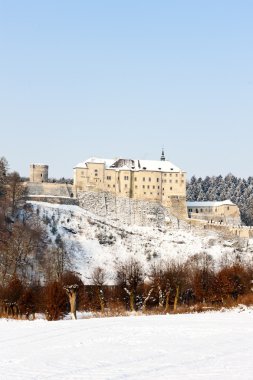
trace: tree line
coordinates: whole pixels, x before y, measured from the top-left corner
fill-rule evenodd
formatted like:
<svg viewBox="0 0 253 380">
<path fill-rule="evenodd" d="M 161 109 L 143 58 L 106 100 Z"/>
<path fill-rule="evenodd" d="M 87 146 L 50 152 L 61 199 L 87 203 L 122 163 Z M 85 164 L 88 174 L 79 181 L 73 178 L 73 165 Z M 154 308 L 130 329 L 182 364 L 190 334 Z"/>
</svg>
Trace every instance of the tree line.
<svg viewBox="0 0 253 380">
<path fill-rule="evenodd" d="M 234 306 L 238 304 L 252 304 L 253 297 L 251 288 L 252 284 L 253 268 L 236 260 L 231 263 L 224 263 L 216 271 L 213 259 L 205 253 L 193 255 L 184 264 L 173 261 L 163 262 L 156 261 L 151 264 L 147 273 L 143 272 L 143 265 L 134 257 L 115 265 L 115 285 L 108 286 L 106 280 L 107 275 L 105 269 L 98 267 L 93 269 L 88 285 L 83 282 L 78 274 L 72 271 L 63 271 L 60 277 L 55 277 L 44 282 L 26 281 L 20 276 L 11 276 L 0 288 L 0 315 L 17 318 L 34 318 L 35 313 L 43 313 L 49 321 L 63 318 L 69 311 L 76 319 L 76 310 L 90 312 L 100 316 L 123 315 L 128 312 L 155 313 L 163 314 L 198 311 Z"/>
</svg>

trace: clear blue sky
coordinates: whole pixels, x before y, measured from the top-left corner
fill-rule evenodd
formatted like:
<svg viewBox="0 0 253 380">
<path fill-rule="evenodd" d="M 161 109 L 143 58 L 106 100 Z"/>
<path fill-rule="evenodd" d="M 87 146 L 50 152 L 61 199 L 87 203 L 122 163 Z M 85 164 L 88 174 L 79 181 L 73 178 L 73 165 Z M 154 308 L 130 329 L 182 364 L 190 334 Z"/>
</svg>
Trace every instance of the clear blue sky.
<svg viewBox="0 0 253 380">
<path fill-rule="evenodd" d="M 232 173 L 246 177 L 253 173 L 253 1 L 241 0 L 192 0 L 164 1 L 135 0 L 67 1 L 61 0 L 25 1 L 0 0 L 0 155 L 6 156 L 12 170 L 17 170 L 23 175 L 28 175 L 28 167 L 31 162 L 41 162 L 50 164 L 50 176 L 72 176 L 72 166 L 90 156 L 159 159 L 162 145 L 165 149 L 166 157 L 192 175 L 208 175 Z"/>
</svg>

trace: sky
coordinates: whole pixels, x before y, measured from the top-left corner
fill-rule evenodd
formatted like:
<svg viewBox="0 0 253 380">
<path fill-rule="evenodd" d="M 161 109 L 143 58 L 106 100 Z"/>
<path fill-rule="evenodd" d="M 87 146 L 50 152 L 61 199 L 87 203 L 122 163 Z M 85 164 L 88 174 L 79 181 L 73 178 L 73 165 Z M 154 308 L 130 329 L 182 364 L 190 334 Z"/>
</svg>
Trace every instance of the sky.
<svg viewBox="0 0 253 380">
<path fill-rule="evenodd" d="M 232 173 L 243 178 L 253 175 L 253 5 L 252 0 L 177 0 L 116 0 L 75 0 L 7 1 L 0 0 L 0 155 L 7 158 L 11 170 L 17 170 L 22 176 L 28 176 L 30 163 L 44 163 L 49 165 L 49 176 L 54 177 L 72 177 L 72 167 L 92 156 L 150 159 L 160 159 L 161 150 L 164 146 L 166 158 L 192 175 L 201 176 Z"/>
</svg>

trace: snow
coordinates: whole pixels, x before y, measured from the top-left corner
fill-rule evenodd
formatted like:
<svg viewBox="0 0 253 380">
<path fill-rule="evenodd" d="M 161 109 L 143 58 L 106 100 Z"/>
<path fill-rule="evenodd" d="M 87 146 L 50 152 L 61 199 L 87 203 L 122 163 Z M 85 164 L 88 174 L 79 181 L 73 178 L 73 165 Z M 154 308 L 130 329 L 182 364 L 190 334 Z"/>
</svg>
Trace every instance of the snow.
<svg viewBox="0 0 253 380">
<path fill-rule="evenodd" d="M 235 310 L 227 312 L 213 312 L 198 314 L 128 317 L 85 319 L 74 321 L 67 320 L 54 322 L 47 322 L 42 320 L 30 321 L 16 321 L 0 320 L 0 378 L 4 380 L 16 379 L 21 380 L 42 380 L 46 379 L 61 380 L 83 379 L 92 380 L 162 380 L 166 379 L 181 380 L 185 379 L 190 380 L 202 379 L 207 380 L 219 379 L 224 380 L 251 380 L 253 371 L 253 347 L 252 343 L 253 337 L 252 311 L 248 310 L 240 312 Z"/>
<path fill-rule="evenodd" d="M 169 161 L 149 160 L 139 160 L 125 159 L 121 159 L 130 162 L 129 166 L 125 165 L 121 167 L 116 166 L 116 167 L 111 166 L 116 163 L 118 159 L 106 159 L 102 158 L 92 157 L 87 160 L 76 165 L 75 168 L 87 168 L 87 163 L 91 163 L 104 164 L 107 169 L 113 169 L 117 171 L 122 170 L 140 171 L 141 170 L 151 171 L 172 172 L 180 172 L 182 170 Z"/>
<path fill-rule="evenodd" d="M 226 205 L 236 205 L 230 200 L 227 200 L 223 201 L 199 201 L 187 202 L 187 207 L 216 207 Z"/>
<path fill-rule="evenodd" d="M 100 217 L 89 212 L 78 206 L 54 204 L 34 201 L 30 202 L 39 213 L 41 219 L 47 218 L 50 222 L 46 225 L 52 240 L 59 234 L 71 252 L 75 270 L 80 273 L 85 283 L 89 283 L 91 270 L 99 266 L 105 269 L 107 274 L 107 284 L 114 284 L 115 264 L 134 256 L 139 260 L 146 274 L 152 262 L 173 260 L 182 263 L 196 254 L 205 253 L 212 256 L 217 268 L 220 264 L 221 260 L 225 255 L 228 262 L 237 259 L 243 262 L 252 262 L 253 256 L 253 240 L 238 241 L 238 238 L 225 238 L 214 232 L 194 229 L 189 226 L 177 228 L 169 227 L 160 228 L 156 227 L 143 227 L 135 225 L 128 225 L 121 222 L 104 217 Z M 112 244 L 100 244 L 100 237 L 104 237 Z M 57 230 L 53 235 L 51 231 L 53 226 Z"/>
<path fill-rule="evenodd" d="M 143 168 L 147 168 L 144 170 L 151 171 L 172 172 L 181 172 L 181 169 L 179 168 L 169 161 L 149 160 L 139 160 L 140 166 L 140 170 L 143 170 Z M 136 160 L 135 168 L 138 170 L 138 161 Z"/>
<path fill-rule="evenodd" d="M 87 163 L 90 163 L 105 164 L 106 169 L 107 168 L 111 168 L 109 167 L 117 160 L 115 159 L 108 159 L 93 157 L 92 157 L 88 159 L 87 160 L 76 165 L 75 168 L 87 168 Z"/>
<path fill-rule="evenodd" d="M 67 199 L 75 199 L 69 196 L 54 195 L 40 194 L 35 194 L 33 195 L 27 195 L 28 199 L 29 197 L 31 198 L 35 198 L 33 197 L 40 198 L 55 198 L 60 199 L 58 198 Z"/>
</svg>

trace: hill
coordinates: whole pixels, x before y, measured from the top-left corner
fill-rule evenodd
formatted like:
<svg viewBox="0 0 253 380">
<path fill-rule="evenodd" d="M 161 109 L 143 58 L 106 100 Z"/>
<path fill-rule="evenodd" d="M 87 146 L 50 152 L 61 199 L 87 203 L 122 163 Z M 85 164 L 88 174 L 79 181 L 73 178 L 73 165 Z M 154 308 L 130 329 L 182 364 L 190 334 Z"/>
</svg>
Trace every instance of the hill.
<svg viewBox="0 0 253 380">
<path fill-rule="evenodd" d="M 107 275 L 107 283 L 114 283 L 114 268 L 117 263 L 133 256 L 137 258 L 146 272 L 152 263 L 160 261 L 173 260 L 182 263 L 199 254 L 205 254 L 213 258 L 217 268 L 225 260 L 233 262 L 237 260 L 241 262 L 251 262 L 253 255 L 253 240 L 244 240 L 236 238 L 226 237 L 214 232 L 194 229 L 185 224 L 181 224 L 179 229 L 176 225 L 159 227 L 144 227 L 125 224 L 116 220 L 97 216 L 77 206 L 52 204 L 41 202 L 30 202 L 35 211 L 46 226 L 52 241 L 60 237 L 65 243 L 69 249 L 75 270 L 81 274 L 84 281 L 89 284 L 91 270 L 98 266 L 106 269 Z"/>
</svg>

